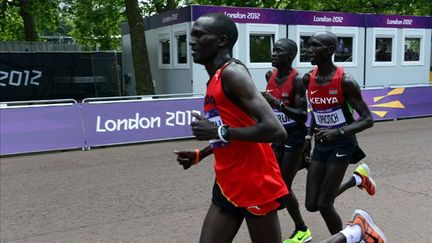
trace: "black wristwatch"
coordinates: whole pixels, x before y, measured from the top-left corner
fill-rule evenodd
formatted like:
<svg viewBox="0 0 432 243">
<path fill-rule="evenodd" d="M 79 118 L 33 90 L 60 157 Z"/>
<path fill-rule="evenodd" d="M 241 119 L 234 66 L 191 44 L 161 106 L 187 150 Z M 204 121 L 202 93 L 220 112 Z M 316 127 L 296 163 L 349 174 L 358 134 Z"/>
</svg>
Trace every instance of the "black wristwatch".
<svg viewBox="0 0 432 243">
<path fill-rule="evenodd" d="M 343 135 L 344 137 L 345 131 L 343 128 L 337 128 L 337 134 L 342 137 Z"/>
<path fill-rule="evenodd" d="M 229 131 L 228 128 L 229 126 L 225 124 L 223 125 L 221 125 L 218 129 L 218 133 L 219 139 L 226 143 L 229 141 L 230 137 Z"/>
</svg>

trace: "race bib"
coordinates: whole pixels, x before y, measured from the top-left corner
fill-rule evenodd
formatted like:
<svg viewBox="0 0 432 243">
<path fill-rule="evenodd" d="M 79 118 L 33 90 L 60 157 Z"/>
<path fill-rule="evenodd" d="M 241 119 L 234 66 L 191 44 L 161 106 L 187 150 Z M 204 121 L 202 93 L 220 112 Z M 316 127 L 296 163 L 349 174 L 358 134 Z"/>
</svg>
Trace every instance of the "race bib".
<svg viewBox="0 0 432 243">
<path fill-rule="evenodd" d="M 291 119 L 282 112 L 278 111 L 279 110 L 274 110 L 275 113 L 278 119 L 284 127 L 285 126 L 291 126 L 295 124 L 295 121 Z"/>
<path fill-rule="evenodd" d="M 346 121 L 345 117 L 341 108 L 337 108 L 336 110 L 332 111 L 320 111 L 314 110 L 313 112 L 316 124 L 321 127 L 331 128 L 340 127 L 346 123 Z"/>
<path fill-rule="evenodd" d="M 218 127 L 222 125 L 223 125 L 222 119 L 221 118 L 217 109 L 214 109 L 208 112 L 205 112 L 205 116 L 209 119 L 208 120 Z M 218 148 L 226 146 L 229 144 L 224 142 L 219 139 L 211 139 L 213 140 L 209 140 L 209 144 L 210 144 L 212 148 Z"/>
</svg>

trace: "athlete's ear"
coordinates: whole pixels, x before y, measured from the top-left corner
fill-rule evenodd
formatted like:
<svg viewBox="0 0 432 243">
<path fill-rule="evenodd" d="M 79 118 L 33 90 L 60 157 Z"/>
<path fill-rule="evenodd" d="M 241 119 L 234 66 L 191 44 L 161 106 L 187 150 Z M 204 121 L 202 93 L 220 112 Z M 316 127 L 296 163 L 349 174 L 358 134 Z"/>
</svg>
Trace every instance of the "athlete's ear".
<svg viewBox="0 0 432 243">
<path fill-rule="evenodd" d="M 220 35 L 219 38 L 219 45 L 217 46 L 223 47 L 228 46 L 229 42 L 229 39 L 227 35 Z"/>
<path fill-rule="evenodd" d="M 332 45 L 330 45 L 328 46 L 329 54 L 332 55 L 334 54 L 336 50 L 336 46 Z"/>
</svg>

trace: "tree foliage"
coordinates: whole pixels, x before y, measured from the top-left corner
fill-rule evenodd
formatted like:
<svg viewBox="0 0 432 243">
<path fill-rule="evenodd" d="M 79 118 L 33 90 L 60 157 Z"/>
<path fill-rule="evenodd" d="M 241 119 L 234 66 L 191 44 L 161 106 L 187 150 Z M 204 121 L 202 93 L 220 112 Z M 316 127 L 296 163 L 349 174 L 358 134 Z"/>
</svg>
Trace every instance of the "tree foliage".
<svg viewBox="0 0 432 243">
<path fill-rule="evenodd" d="M 39 40 L 39 33 L 46 31 L 51 31 L 57 28 L 58 22 L 58 6 L 61 0 L 4 0 L 0 2 L 0 40 L 4 41 L 7 40 L 18 40 L 35 41 Z"/>
<path fill-rule="evenodd" d="M 73 27 L 70 33 L 78 43 L 82 45 L 87 49 L 96 50 L 94 49 L 107 50 L 119 50 L 120 42 L 120 27 L 122 23 L 126 21 L 125 7 L 124 2 L 116 0 L 64 0 L 64 10 L 68 15 L 71 20 Z"/>
</svg>

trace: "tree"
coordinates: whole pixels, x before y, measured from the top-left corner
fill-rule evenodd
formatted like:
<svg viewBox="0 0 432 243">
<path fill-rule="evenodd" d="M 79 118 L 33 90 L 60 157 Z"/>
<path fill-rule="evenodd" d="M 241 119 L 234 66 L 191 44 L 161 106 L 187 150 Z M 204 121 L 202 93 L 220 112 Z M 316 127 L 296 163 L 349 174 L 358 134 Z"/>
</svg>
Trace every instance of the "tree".
<svg viewBox="0 0 432 243">
<path fill-rule="evenodd" d="M 0 2 L 0 20 L 1 24 L 0 31 L 0 40 L 16 40 L 35 41 L 39 40 L 38 32 L 42 29 L 55 29 L 57 25 L 57 20 L 59 0 L 4 0 Z"/>
<path fill-rule="evenodd" d="M 116 0 L 63 0 L 63 10 L 68 15 L 71 20 L 73 27 L 72 31 L 70 33 L 76 41 L 78 43 L 84 46 L 84 49 L 91 50 L 99 49 L 100 50 L 120 50 L 120 25 L 126 21 L 125 8 L 124 4 L 120 1 Z"/>
<path fill-rule="evenodd" d="M 145 36 L 144 27 L 144 20 L 140 12 L 141 12 L 137 0 L 125 0 L 126 11 L 131 39 L 132 53 L 135 74 L 136 86 L 136 90 L 138 95 L 149 94 L 154 94 L 154 87 L 151 74 L 147 50 L 146 40 Z"/>
</svg>

